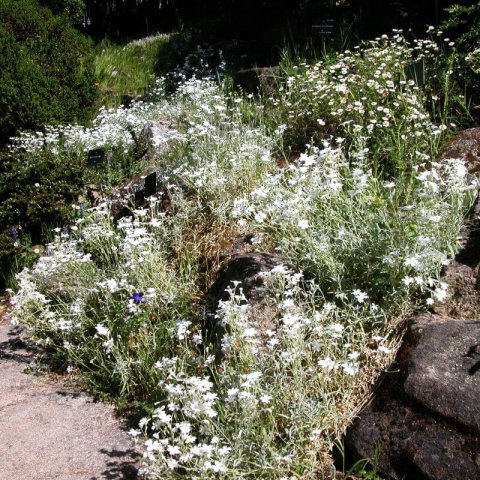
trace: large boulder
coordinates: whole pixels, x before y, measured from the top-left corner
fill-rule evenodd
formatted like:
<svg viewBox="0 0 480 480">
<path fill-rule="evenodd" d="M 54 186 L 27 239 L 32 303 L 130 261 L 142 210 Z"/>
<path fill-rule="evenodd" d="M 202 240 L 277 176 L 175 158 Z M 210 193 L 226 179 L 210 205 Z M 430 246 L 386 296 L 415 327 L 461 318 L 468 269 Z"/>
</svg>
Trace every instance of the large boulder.
<svg viewBox="0 0 480 480">
<path fill-rule="evenodd" d="M 360 416 L 347 433 L 346 442 L 349 459 L 376 458 L 380 472 L 396 480 L 472 480 L 480 478 L 480 351 L 479 347 L 480 331 L 480 321 L 458 320 L 431 314 L 414 317 L 391 373 L 386 374 L 372 402 L 362 411 Z"/>
<path fill-rule="evenodd" d="M 143 159 L 151 161 L 160 156 L 166 147 L 167 143 L 173 137 L 174 132 L 165 125 L 165 123 L 160 120 L 148 121 L 145 125 L 139 136 L 138 142 L 138 148 L 144 152 Z"/>
<path fill-rule="evenodd" d="M 249 314 L 252 323 L 258 332 L 261 341 L 268 340 L 267 330 L 276 330 L 275 318 L 277 313 L 274 300 L 270 297 L 266 278 L 263 274 L 270 271 L 275 267 L 286 263 L 280 255 L 255 252 L 247 252 L 234 255 L 230 258 L 225 267 L 220 273 L 216 281 L 209 291 L 209 295 L 211 299 L 214 312 L 221 300 L 228 300 L 229 295 L 225 290 L 232 286 L 234 282 L 239 282 L 250 307 Z M 207 327 L 206 337 L 216 346 L 217 359 L 221 359 L 221 341 L 225 331 L 223 324 L 213 316 L 211 322 Z"/>
<path fill-rule="evenodd" d="M 265 278 L 262 273 L 269 272 L 275 267 L 285 263 L 285 261 L 278 255 L 255 252 L 248 252 L 235 255 L 230 258 L 225 268 L 219 275 L 210 292 L 217 299 L 225 299 L 229 297 L 225 292 L 226 288 L 231 286 L 234 281 L 241 282 L 244 294 L 249 302 L 259 302 L 263 300 L 265 296 L 266 290 Z"/>
</svg>

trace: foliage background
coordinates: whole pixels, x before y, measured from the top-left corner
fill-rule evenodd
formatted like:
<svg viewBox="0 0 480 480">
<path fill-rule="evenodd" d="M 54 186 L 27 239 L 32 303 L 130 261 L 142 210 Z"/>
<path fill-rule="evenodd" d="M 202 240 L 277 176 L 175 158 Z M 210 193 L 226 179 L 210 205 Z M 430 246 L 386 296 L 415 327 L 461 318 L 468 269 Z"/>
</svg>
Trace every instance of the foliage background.
<svg viewBox="0 0 480 480">
<path fill-rule="evenodd" d="M 37 129 L 48 123 L 87 121 L 91 115 L 90 108 L 95 97 L 94 74 L 90 56 L 92 52 L 93 44 L 91 40 L 74 29 L 67 17 L 54 15 L 49 9 L 39 6 L 35 0 L 5 0 L 0 3 L 0 109 L 2 113 L 0 121 L 0 145 L 5 143 L 17 130 Z"/>
</svg>

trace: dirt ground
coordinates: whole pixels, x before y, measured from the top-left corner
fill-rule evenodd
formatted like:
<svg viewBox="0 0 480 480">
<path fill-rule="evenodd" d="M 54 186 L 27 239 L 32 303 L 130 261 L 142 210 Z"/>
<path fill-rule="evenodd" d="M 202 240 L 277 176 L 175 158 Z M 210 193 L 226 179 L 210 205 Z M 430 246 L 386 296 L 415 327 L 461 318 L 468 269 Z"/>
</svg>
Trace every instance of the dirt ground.
<svg viewBox="0 0 480 480">
<path fill-rule="evenodd" d="M 134 443 L 122 421 L 114 417 L 113 406 L 96 402 L 84 393 L 67 387 L 62 379 L 46 375 L 32 375 L 30 366 L 35 359 L 35 352 L 23 342 L 19 328 L 11 325 L 0 306 L 0 480 L 65 480 L 136 479 L 141 457 L 140 449 Z"/>
</svg>

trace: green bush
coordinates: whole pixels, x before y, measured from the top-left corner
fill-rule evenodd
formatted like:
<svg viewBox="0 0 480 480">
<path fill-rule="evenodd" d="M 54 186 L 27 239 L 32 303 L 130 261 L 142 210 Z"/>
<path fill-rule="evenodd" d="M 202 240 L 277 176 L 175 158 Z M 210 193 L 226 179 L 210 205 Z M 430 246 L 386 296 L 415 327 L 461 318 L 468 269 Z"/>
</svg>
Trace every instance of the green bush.
<svg viewBox="0 0 480 480">
<path fill-rule="evenodd" d="M 0 144 L 4 144 L 17 130 L 36 129 L 48 123 L 80 121 L 90 119 L 90 108 L 95 97 L 93 63 L 88 59 L 92 46 L 91 41 L 72 27 L 66 17 L 53 15 L 49 9 L 39 6 L 35 0 L 5 0 L 0 3 L 0 109 L 2 116 L 0 123 Z"/>
<path fill-rule="evenodd" d="M 61 14 L 66 15 L 71 20 L 74 25 L 79 26 L 84 22 L 86 11 L 86 6 L 84 0 L 40 0 L 40 4 L 51 9 L 53 13 L 58 15 Z"/>
<path fill-rule="evenodd" d="M 77 155 L 68 155 L 57 156 L 47 151 L 36 154 L 28 153 L 3 154 L 0 159 L 0 285 L 7 282 L 11 271 L 30 264 L 34 256 L 31 245 L 42 242 L 45 226 L 62 225 L 72 220 L 75 211 L 72 207 L 76 200 L 82 185 L 83 167 Z"/>
</svg>

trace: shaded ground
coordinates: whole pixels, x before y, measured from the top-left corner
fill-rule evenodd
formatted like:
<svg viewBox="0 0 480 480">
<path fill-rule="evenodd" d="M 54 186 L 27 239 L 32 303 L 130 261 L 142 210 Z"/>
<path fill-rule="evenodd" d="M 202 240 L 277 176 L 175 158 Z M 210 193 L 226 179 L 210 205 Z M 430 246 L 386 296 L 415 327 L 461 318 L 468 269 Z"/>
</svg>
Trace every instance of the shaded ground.
<svg viewBox="0 0 480 480">
<path fill-rule="evenodd" d="M 35 357 L 35 351 L 22 341 L 20 329 L 9 324 L 0 311 L 0 480 L 84 480 L 119 479 L 128 480 L 137 478 L 137 467 L 141 456 L 120 420 L 114 418 L 112 406 L 95 402 L 85 394 L 65 387 L 60 380 L 26 373 Z"/>
</svg>

